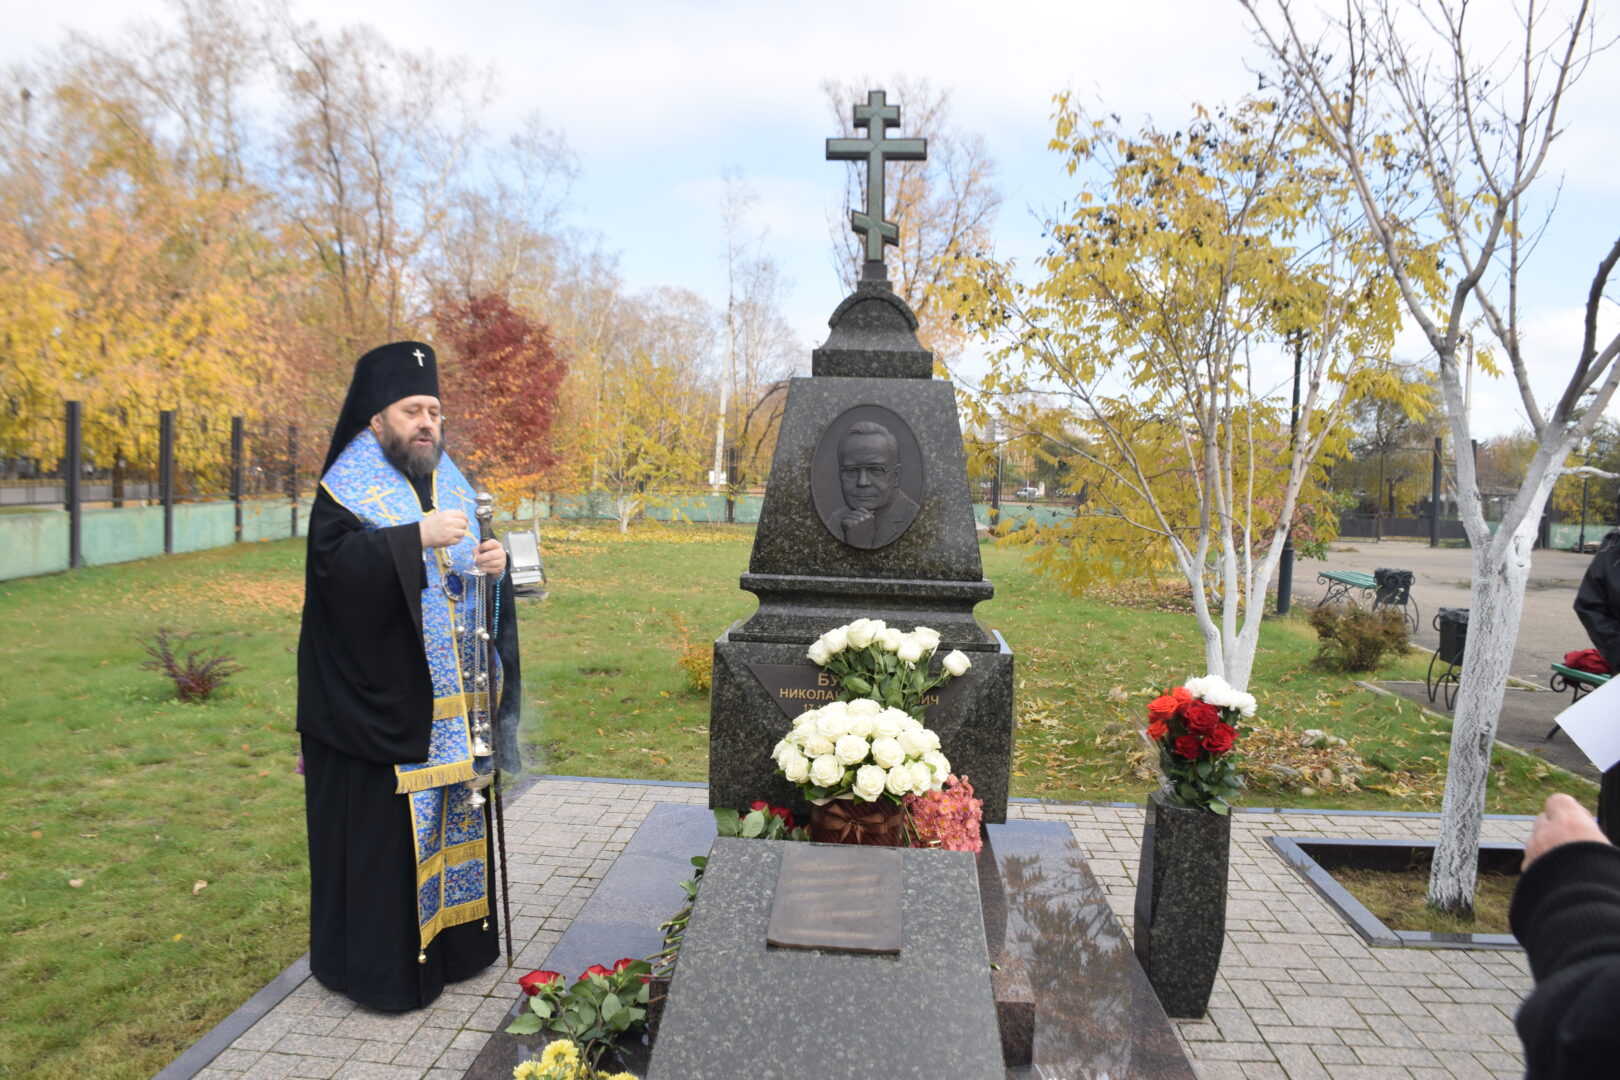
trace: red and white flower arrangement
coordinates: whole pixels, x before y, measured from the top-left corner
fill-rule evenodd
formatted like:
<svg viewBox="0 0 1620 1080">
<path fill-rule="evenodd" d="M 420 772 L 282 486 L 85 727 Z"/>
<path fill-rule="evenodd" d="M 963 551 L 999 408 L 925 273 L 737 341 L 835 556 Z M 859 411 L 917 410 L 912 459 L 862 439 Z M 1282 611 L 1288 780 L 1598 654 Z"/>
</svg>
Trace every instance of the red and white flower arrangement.
<svg viewBox="0 0 1620 1080">
<path fill-rule="evenodd" d="M 1243 788 L 1243 779 L 1231 754 L 1242 731 L 1242 721 L 1254 718 L 1257 707 L 1254 696 L 1234 689 L 1219 675 L 1207 675 L 1171 689 L 1148 704 L 1147 738 L 1157 749 L 1168 800 L 1178 805 L 1205 809 L 1218 814 L 1229 813 L 1229 799 Z"/>
</svg>

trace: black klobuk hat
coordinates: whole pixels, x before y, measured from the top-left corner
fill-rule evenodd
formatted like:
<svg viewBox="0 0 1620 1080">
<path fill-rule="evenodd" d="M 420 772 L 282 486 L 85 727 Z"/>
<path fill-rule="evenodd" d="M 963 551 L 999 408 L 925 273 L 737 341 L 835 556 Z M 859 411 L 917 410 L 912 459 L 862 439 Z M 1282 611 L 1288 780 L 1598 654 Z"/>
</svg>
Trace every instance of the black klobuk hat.
<svg viewBox="0 0 1620 1080">
<path fill-rule="evenodd" d="M 323 476 L 354 436 L 368 426 L 372 417 L 397 401 L 417 395 L 440 397 L 435 353 L 431 346 L 414 340 L 383 345 L 368 352 L 357 361 L 345 401 L 339 415 L 322 469 Z"/>
</svg>

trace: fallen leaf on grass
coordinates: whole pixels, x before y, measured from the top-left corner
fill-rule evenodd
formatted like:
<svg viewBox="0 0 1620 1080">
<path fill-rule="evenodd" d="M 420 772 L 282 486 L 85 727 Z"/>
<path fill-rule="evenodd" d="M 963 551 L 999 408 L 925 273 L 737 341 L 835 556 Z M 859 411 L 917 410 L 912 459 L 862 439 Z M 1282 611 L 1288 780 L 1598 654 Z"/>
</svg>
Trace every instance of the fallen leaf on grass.
<svg viewBox="0 0 1620 1080">
<path fill-rule="evenodd" d="M 197 895 L 208 886 L 208 882 L 204 880 L 197 880 L 192 887 L 192 891 L 193 895 Z"/>
<path fill-rule="evenodd" d="M 182 940 L 184 934 L 178 933 L 173 935 L 171 940 L 174 942 L 178 942 Z"/>
<path fill-rule="evenodd" d="M 77 889 L 83 886 L 84 882 L 83 879 L 70 879 L 67 884 L 72 888 Z"/>
<path fill-rule="evenodd" d="M 32 839 L 41 839 L 43 834 L 41 830 L 36 829 L 29 832 Z"/>
</svg>

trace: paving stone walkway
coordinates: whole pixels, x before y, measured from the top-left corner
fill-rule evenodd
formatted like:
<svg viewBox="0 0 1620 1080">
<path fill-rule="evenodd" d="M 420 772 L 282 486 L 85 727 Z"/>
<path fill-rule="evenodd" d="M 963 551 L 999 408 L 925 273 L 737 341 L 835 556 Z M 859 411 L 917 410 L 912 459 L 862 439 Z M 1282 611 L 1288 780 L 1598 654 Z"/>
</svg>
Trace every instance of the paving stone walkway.
<svg viewBox="0 0 1620 1080">
<path fill-rule="evenodd" d="M 1264 842 L 1268 836 L 1432 839 L 1436 821 L 1431 816 L 1258 812 L 1235 814 L 1226 948 L 1208 1019 L 1175 1022 L 1200 1080 L 1518 1080 L 1523 1070 L 1511 1016 L 1530 984 L 1523 955 L 1516 951 L 1369 948 Z M 515 1000 L 516 977 L 540 965 L 653 804 L 706 804 L 704 787 L 550 779 L 537 782 L 506 808 L 516 961 L 450 987 L 431 1008 L 408 1014 L 381 1013 L 357 1006 L 308 978 L 197 1074 L 197 1080 L 282 1080 L 288 1076 L 348 1080 L 458 1080 Z M 1140 808 L 1070 804 L 1016 803 L 1013 816 L 1068 823 L 1120 919 L 1130 927 L 1142 816 Z M 1529 819 L 1489 818 L 1482 840 L 1521 843 L 1529 833 Z"/>
</svg>

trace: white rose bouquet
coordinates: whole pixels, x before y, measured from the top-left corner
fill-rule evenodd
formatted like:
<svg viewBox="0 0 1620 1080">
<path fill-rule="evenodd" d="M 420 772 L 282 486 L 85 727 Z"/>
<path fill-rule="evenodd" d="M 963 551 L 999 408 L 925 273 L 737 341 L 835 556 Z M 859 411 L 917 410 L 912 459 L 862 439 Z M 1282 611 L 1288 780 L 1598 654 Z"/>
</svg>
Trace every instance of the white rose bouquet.
<svg viewBox="0 0 1620 1080">
<path fill-rule="evenodd" d="M 943 657 L 939 674 L 930 680 L 928 673 L 929 664 L 941 641 L 939 632 L 921 625 L 907 634 L 878 620 L 861 618 L 827 632 L 810 646 L 807 657 L 839 678 L 842 701 L 868 699 L 892 709 L 900 710 L 920 720 L 923 714 L 923 696 L 965 673 L 972 666 L 967 656 L 957 649 Z"/>
<path fill-rule="evenodd" d="M 940 751 L 940 738 L 914 717 L 898 708 L 885 708 L 869 698 L 847 702 L 839 701 L 802 713 L 772 752 L 779 774 L 802 789 L 807 800 L 820 801 L 847 795 L 869 803 L 885 796 L 897 803 L 906 795 L 940 790 L 951 771 L 950 763 Z"/>
</svg>

